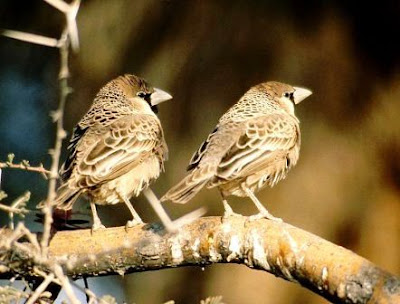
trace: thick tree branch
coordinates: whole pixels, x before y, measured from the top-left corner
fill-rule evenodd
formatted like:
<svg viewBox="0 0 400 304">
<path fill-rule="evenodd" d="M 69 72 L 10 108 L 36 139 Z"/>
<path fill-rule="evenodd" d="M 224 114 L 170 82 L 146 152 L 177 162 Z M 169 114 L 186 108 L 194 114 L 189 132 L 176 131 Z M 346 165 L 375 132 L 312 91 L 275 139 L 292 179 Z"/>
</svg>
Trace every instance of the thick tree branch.
<svg viewBox="0 0 400 304">
<path fill-rule="evenodd" d="M 93 233 L 89 230 L 63 231 L 56 234 L 50 242 L 49 251 L 50 258 L 60 263 L 68 275 L 74 278 L 85 276 L 117 274 L 191 265 L 206 265 L 214 263 L 234 263 L 243 264 L 251 268 L 263 270 L 290 281 L 296 282 L 331 301 L 341 303 L 400 303 L 400 279 L 393 275 L 382 270 L 367 260 L 342 247 L 338 246 L 293 226 L 263 219 L 249 222 L 247 217 L 232 217 L 222 221 L 220 217 L 209 217 L 200 219 L 184 227 L 176 234 L 167 234 L 159 226 L 153 225 L 140 226 L 126 230 L 122 227 L 104 229 Z M 13 269 L 0 273 L 0 278 L 10 276 Z M 15 260 L 18 254 L 9 254 L 10 262 L 19 264 Z M 20 264 L 18 271 L 29 271 Z"/>
</svg>

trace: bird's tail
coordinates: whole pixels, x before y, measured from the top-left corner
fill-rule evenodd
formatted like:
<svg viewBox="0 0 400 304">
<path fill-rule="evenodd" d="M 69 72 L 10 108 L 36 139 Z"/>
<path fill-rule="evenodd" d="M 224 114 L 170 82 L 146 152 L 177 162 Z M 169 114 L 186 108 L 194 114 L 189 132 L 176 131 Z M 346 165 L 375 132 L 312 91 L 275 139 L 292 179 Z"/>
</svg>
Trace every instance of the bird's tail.
<svg viewBox="0 0 400 304">
<path fill-rule="evenodd" d="M 209 170 L 205 170 L 205 168 L 198 168 L 194 170 L 176 185 L 169 190 L 161 199 L 161 201 L 171 201 L 175 203 L 184 204 L 190 200 L 204 187 L 214 174 Z"/>
<path fill-rule="evenodd" d="M 75 202 L 78 198 L 81 193 L 81 189 L 76 188 L 72 188 L 66 183 L 65 183 L 58 188 L 56 195 L 56 197 L 52 203 L 51 201 L 51 205 L 57 209 L 66 210 L 70 210 Z M 37 206 L 39 209 L 44 207 L 45 205 L 45 201 L 41 201 Z"/>
</svg>

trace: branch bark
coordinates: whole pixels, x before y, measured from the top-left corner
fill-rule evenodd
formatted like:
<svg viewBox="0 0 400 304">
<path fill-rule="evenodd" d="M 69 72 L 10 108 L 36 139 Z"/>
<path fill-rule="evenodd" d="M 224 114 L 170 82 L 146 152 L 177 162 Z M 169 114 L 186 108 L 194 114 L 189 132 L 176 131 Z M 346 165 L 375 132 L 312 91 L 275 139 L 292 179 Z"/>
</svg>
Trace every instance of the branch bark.
<svg viewBox="0 0 400 304">
<path fill-rule="evenodd" d="M 66 274 L 74 278 L 85 276 L 119 274 L 192 265 L 204 266 L 214 263 L 234 263 L 243 264 L 251 268 L 263 270 L 290 281 L 296 282 L 335 303 L 400 303 L 400 279 L 352 252 L 305 231 L 285 223 L 279 223 L 263 219 L 249 222 L 247 217 L 239 216 L 221 220 L 221 217 L 209 217 L 199 219 L 184 227 L 176 234 L 168 234 L 158 225 L 143 225 L 126 230 L 122 226 L 93 232 L 86 230 L 64 231 L 56 233 L 49 245 L 49 257 L 62 265 Z M 0 272 L 0 278 L 10 277 L 12 270 Z M 9 254 L 10 264 L 15 262 L 16 254 Z M 21 271 L 25 268 L 21 265 L 15 269 Z"/>
</svg>

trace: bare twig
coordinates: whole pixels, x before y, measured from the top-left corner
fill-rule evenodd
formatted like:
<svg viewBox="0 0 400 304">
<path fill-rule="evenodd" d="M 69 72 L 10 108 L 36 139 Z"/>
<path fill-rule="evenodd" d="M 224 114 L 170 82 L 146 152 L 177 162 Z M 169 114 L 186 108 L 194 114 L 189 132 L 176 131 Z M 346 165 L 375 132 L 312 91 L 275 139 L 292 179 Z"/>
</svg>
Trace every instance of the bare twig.
<svg viewBox="0 0 400 304">
<path fill-rule="evenodd" d="M 10 220 L 9 225 L 10 229 L 14 229 L 14 213 L 19 215 L 24 218 L 25 214 L 29 212 L 25 207 L 26 207 L 26 203 L 29 201 L 31 193 L 27 190 L 25 193 L 16 199 L 14 201 L 11 206 L 6 206 L 2 204 L 0 204 L 0 209 L 5 210 L 9 213 L 9 218 Z"/>
<path fill-rule="evenodd" d="M 28 293 L 14 288 L 10 286 L 0 286 L 0 303 L 18 303 L 23 299 L 25 299 L 29 297 Z"/>
<path fill-rule="evenodd" d="M 25 226 L 21 221 L 14 230 L 0 230 L 4 233 L 0 239 L 0 248 L 11 248 L 13 244 L 21 247 L 19 248 L 27 248 L 26 251 L 31 254 L 40 253 L 40 248 L 39 244 L 37 240 L 37 236 L 28 229 Z M 27 238 L 28 242 L 18 243 L 21 238 Z"/>
<path fill-rule="evenodd" d="M 51 274 L 46 275 L 44 280 L 43 281 L 40 285 L 29 298 L 26 302 L 25 304 L 32 304 L 36 303 L 36 301 L 46 289 L 50 283 L 51 283 L 54 278 L 54 274 L 53 273 L 49 273 Z"/>
<path fill-rule="evenodd" d="M 25 276 L 34 276 L 43 277 L 44 280 L 29 298 L 27 303 L 35 303 L 38 298 L 42 296 L 44 292 L 50 283 L 55 283 L 65 288 L 67 296 L 71 303 L 79 303 L 72 289 L 71 285 L 62 268 L 55 260 L 41 254 L 41 248 L 37 242 L 36 235 L 32 233 L 25 227 L 23 223 L 20 223 L 15 230 L 0 230 L 0 251 L 2 255 L 1 263 L 7 264 L 6 252 L 11 250 L 14 258 L 19 261 L 25 261 L 23 262 L 29 269 L 29 273 L 26 273 Z M 14 264 L 11 268 L 11 263 L 8 267 L 0 268 L 0 274 L 11 270 L 16 273 L 20 272 L 20 265 Z M 23 238 L 27 238 L 28 242 L 19 242 Z"/>
<path fill-rule="evenodd" d="M 52 208 L 51 204 L 54 200 L 56 195 L 56 183 L 58 175 L 59 161 L 62 145 L 62 140 L 66 137 L 66 133 L 63 127 L 63 123 L 64 109 L 67 98 L 67 96 L 72 92 L 68 85 L 69 70 L 68 67 L 68 54 L 69 42 L 67 29 L 65 29 L 60 39 L 60 70 L 59 74 L 60 92 L 60 97 L 58 109 L 52 114 L 53 120 L 56 124 L 56 140 L 54 148 L 50 152 L 52 162 L 50 172 L 48 191 L 45 207 L 43 208 L 44 218 L 44 229 L 41 244 L 43 255 L 47 255 L 47 251 L 50 235 L 51 225 L 53 220 L 52 217 Z"/>
<path fill-rule="evenodd" d="M 23 216 L 30 211 L 25 208 L 27 202 L 30 198 L 30 192 L 28 191 L 21 196 L 15 200 L 11 206 L 8 206 L 0 203 L 0 210 L 3 211 L 10 213 L 17 214 Z M 7 195 L 4 191 L 0 191 L 0 201 L 5 198 L 7 197 Z M 13 229 L 13 226 L 9 228 Z"/>
<path fill-rule="evenodd" d="M 0 204 L 0 210 L 10 213 L 19 214 L 25 214 L 29 212 L 27 209 L 21 208 L 17 208 L 9 206 L 2 204 Z M 13 229 L 12 227 L 9 228 Z"/>
<path fill-rule="evenodd" d="M 5 29 L 1 31 L 1 35 L 11 38 L 23 41 L 30 43 L 37 44 L 50 47 L 58 47 L 58 40 L 56 39 L 44 36 L 33 34 L 17 31 Z"/>
<path fill-rule="evenodd" d="M 25 160 L 23 160 L 19 163 L 13 163 L 14 158 L 14 154 L 10 153 L 8 156 L 8 158 L 7 162 L 0 162 L 0 172 L 2 168 L 16 169 L 23 170 L 40 173 L 43 177 L 47 179 L 47 175 L 49 175 L 50 171 L 44 168 L 42 163 L 36 167 L 30 165 L 29 161 Z"/>
<path fill-rule="evenodd" d="M 65 289 L 68 298 L 71 303 L 79 303 L 73 291 L 70 283 L 63 270 L 55 261 L 48 258 L 48 252 L 52 220 L 52 204 L 56 195 L 56 183 L 58 176 L 59 161 L 62 147 L 62 140 L 67 136 L 63 126 L 64 109 L 67 97 L 71 93 L 71 89 L 68 85 L 69 71 L 68 65 L 69 47 L 74 51 L 78 51 L 79 47 L 79 42 L 76 18 L 80 4 L 80 0 L 73 0 L 70 4 L 61 0 L 43 0 L 64 13 L 66 20 L 66 26 L 59 40 L 43 36 L 9 30 L 0 31 L 4 36 L 32 43 L 58 48 L 60 53 L 60 67 L 59 76 L 60 96 L 58 108 L 52 115 L 53 120 L 56 124 L 56 138 L 54 147 L 50 152 L 52 161 L 50 171 L 44 169 L 42 164 L 40 167 L 31 167 L 28 161 L 24 161 L 19 164 L 13 164 L 14 155 L 10 154 L 7 163 L 0 163 L 0 179 L 1 177 L 1 168 L 7 168 L 20 169 L 37 172 L 49 177 L 48 190 L 47 196 L 43 210 L 44 218 L 44 224 L 43 235 L 39 246 L 36 235 L 32 234 L 21 222 L 14 231 L 12 218 L 14 213 L 23 215 L 26 210 L 24 207 L 30 195 L 30 192 L 17 199 L 11 207 L 5 206 L 3 209 L 10 213 L 12 233 L 0 240 L 0 250 L 12 249 L 19 252 L 18 258 L 24 257 L 31 260 L 30 266 L 31 268 L 32 262 L 37 272 L 29 275 L 36 275 L 40 272 L 44 280 L 31 296 L 27 303 L 36 303 L 37 299 L 42 295 L 50 283 L 55 282 L 61 285 Z M 29 242 L 23 243 L 19 242 L 22 237 L 26 237 Z M 0 273 L 11 269 L 7 266 L 0 269 Z M 40 270 L 42 266 L 44 271 Z"/>
<path fill-rule="evenodd" d="M 61 285 L 64 289 L 67 296 L 72 304 L 80 304 L 80 302 L 76 297 L 68 278 L 65 275 L 60 265 L 56 264 L 55 263 L 53 270 L 58 279 L 61 281 Z"/>
<path fill-rule="evenodd" d="M 43 36 L 8 30 L 2 31 L 3 35 L 8 37 L 32 43 L 53 47 L 58 47 L 60 52 L 60 70 L 59 74 L 60 92 L 60 99 L 58 109 L 52 115 L 54 121 L 57 125 L 55 147 L 50 152 L 52 159 L 51 168 L 49 174 L 49 182 L 48 193 L 45 206 L 43 209 L 44 217 L 44 228 L 42 240 L 41 239 L 42 254 L 47 256 L 47 251 L 49 240 L 52 221 L 52 208 L 51 203 L 54 199 L 56 194 L 56 180 L 58 176 L 59 159 L 62 145 L 62 141 L 67 134 L 63 128 L 63 119 L 64 109 L 67 97 L 71 92 L 67 81 L 69 76 L 68 61 L 69 47 L 71 42 L 72 48 L 77 51 L 79 47 L 78 34 L 76 23 L 76 18 L 80 4 L 80 0 L 74 0 L 71 4 L 58 0 L 44 0 L 65 14 L 67 24 L 59 40 Z M 12 165 L 12 159 L 9 163 Z"/>
<path fill-rule="evenodd" d="M 106 301 L 101 298 L 97 297 L 88 287 L 86 283 L 84 288 L 72 281 L 71 284 L 74 288 L 80 291 L 85 294 L 86 294 L 86 299 L 88 304 L 94 303 L 103 304 L 107 304 L 110 303 Z"/>
<path fill-rule="evenodd" d="M 75 0 L 70 4 L 67 3 L 61 0 L 43 0 L 64 14 L 66 18 L 67 30 L 69 39 L 71 43 L 71 47 L 74 52 L 78 52 L 79 48 L 79 42 L 78 31 L 76 22 L 76 18 L 80 5 L 80 0 Z"/>
<path fill-rule="evenodd" d="M 44 229 L 41 244 L 43 255 L 47 255 L 48 246 L 50 235 L 52 220 L 52 203 L 56 195 L 56 180 L 58 176 L 59 161 L 60 157 L 63 139 L 66 137 L 66 133 L 63 127 L 63 120 L 65 104 L 68 96 L 72 91 L 68 84 L 69 73 L 68 60 L 70 42 L 73 49 L 78 50 L 79 47 L 78 34 L 76 23 L 76 18 L 80 4 L 80 0 L 74 0 L 70 5 L 60 0 L 45 0 L 66 15 L 67 24 L 59 40 L 60 62 L 59 80 L 60 90 L 60 97 L 58 109 L 54 112 L 52 114 L 53 121 L 56 122 L 56 140 L 54 148 L 50 152 L 52 159 L 51 172 L 49 180 L 48 193 L 46 203 L 43 209 L 44 217 Z"/>
</svg>

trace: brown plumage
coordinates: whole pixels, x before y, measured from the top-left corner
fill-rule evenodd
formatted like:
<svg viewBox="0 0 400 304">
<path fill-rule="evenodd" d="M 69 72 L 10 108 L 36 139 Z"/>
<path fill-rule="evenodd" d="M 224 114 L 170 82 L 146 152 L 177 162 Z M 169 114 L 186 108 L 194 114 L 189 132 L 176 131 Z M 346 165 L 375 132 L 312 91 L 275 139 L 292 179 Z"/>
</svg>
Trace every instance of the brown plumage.
<svg viewBox="0 0 400 304">
<path fill-rule="evenodd" d="M 202 144 L 199 149 L 193 156 L 188 167 L 189 174 L 162 197 L 162 201 L 170 200 L 176 203 L 185 203 L 191 199 L 205 186 L 209 188 L 218 187 L 223 199 L 226 217 L 234 213 L 224 197 L 231 195 L 242 197 L 247 196 L 251 198 L 260 212 L 259 216 L 275 219 L 263 206 L 253 194 L 266 186 L 273 186 L 286 176 L 289 169 L 296 164 L 299 156 L 300 142 L 300 136 L 299 121 L 294 113 L 294 105 L 311 95 L 311 91 L 277 82 L 267 82 L 255 86 L 245 93 L 240 100 L 221 117 L 215 129 Z"/>
<path fill-rule="evenodd" d="M 57 209 L 70 210 L 80 194 L 85 194 L 89 198 L 93 215 L 93 229 L 103 227 L 97 213 L 95 204 L 103 205 L 124 202 L 132 214 L 134 220 L 127 222 L 129 226 L 142 222 L 129 201 L 132 196 L 137 196 L 153 181 L 158 177 L 163 168 L 163 163 L 167 156 L 167 147 L 160 122 L 155 113 L 158 103 L 172 98 L 170 95 L 149 85 L 145 80 L 133 75 L 123 75 L 109 82 L 98 92 L 91 107 L 74 129 L 68 148 L 69 155 L 60 171 L 62 183 L 58 189 L 56 198 L 53 204 Z"/>
</svg>

